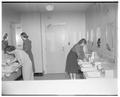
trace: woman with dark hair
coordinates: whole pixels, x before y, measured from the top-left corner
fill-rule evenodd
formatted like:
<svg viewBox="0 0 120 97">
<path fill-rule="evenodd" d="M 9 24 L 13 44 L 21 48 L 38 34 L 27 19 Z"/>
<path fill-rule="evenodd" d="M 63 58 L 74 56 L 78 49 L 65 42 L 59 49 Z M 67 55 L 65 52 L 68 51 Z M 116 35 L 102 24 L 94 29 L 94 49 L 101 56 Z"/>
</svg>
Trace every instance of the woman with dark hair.
<svg viewBox="0 0 120 97">
<path fill-rule="evenodd" d="M 10 54 L 14 54 L 15 56 L 15 60 L 14 60 L 10 63 L 15 63 L 13 62 L 17 61 L 21 64 L 19 65 L 22 65 L 22 72 L 23 80 L 34 80 L 32 67 L 32 63 L 27 53 L 23 50 L 17 49 L 13 46 L 7 46 L 5 50 L 6 50 L 6 53 Z"/>
<path fill-rule="evenodd" d="M 5 52 L 3 53 L 7 53 L 5 51 L 5 49 L 8 45 L 8 34 L 6 32 L 4 36 L 3 35 L 2 46 L 2 50 Z"/>
<path fill-rule="evenodd" d="M 85 56 L 83 48 L 86 44 L 86 40 L 85 39 L 81 39 L 78 43 L 74 45 L 68 54 L 66 62 L 66 69 L 65 70 L 69 75 L 71 79 L 76 79 L 76 75 L 79 71 L 79 66 L 77 60 L 79 59 L 84 60 Z"/>
<path fill-rule="evenodd" d="M 31 44 L 31 40 L 28 39 L 28 35 L 24 32 L 22 32 L 21 35 L 21 37 L 23 41 L 23 49 L 29 56 L 32 62 L 33 68 L 33 72 L 35 72 L 35 68 L 33 55 L 31 49 L 32 48 Z"/>
</svg>

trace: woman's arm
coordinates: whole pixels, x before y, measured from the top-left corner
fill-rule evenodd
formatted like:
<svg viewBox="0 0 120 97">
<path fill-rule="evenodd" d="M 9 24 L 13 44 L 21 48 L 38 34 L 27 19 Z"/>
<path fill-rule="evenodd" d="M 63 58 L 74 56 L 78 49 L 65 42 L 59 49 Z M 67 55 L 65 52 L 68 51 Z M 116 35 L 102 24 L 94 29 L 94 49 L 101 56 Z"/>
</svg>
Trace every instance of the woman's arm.
<svg viewBox="0 0 120 97">
<path fill-rule="evenodd" d="M 17 58 L 13 58 L 15 59 L 9 62 L 6 62 L 8 65 L 13 63 L 17 61 Z"/>
</svg>

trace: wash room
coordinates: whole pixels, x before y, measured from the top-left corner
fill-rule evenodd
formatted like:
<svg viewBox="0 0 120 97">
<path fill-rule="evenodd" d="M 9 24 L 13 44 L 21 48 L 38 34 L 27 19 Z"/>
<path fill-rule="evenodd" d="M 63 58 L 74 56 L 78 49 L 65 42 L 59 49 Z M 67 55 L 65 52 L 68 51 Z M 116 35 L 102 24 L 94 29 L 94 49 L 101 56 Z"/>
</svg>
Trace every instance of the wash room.
<svg viewBox="0 0 120 97">
<path fill-rule="evenodd" d="M 117 39 L 118 3 L 115 2 L 111 3 L 104 3 L 100 2 L 96 3 L 92 2 L 86 3 L 52 3 L 48 2 L 44 3 L 27 3 L 23 2 L 13 3 L 2 2 L 2 41 L 1 39 L 2 45 L 2 81 L 28 80 L 52 80 L 56 79 L 60 80 L 67 79 L 73 80 L 77 79 L 82 80 L 80 79 L 103 78 L 117 78 Z"/>
</svg>

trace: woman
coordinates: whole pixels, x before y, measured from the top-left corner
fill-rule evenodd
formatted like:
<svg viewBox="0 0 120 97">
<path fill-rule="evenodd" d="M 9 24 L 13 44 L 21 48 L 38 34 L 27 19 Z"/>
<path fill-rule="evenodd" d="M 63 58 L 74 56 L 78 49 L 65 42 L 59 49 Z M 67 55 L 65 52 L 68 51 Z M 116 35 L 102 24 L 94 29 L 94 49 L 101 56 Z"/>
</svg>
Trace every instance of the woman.
<svg viewBox="0 0 120 97">
<path fill-rule="evenodd" d="M 35 64 L 34 66 L 34 60 L 33 55 L 31 49 L 31 42 L 28 38 L 28 35 L 24 32 L 22 32 L 21 35 L 21 37 L 23 41 L 23 49 L 29 56 L 32 62 L 33 70 L 34 73 L 35 71 L 35 66 L 34 68 Z"/>
<path fill-rule="evenodd" d="M 22 64 L 22 72 L 23 80 L 33 80 L 34 79 L 33 76 L 32 63 L 28 55 L 25 51 L 19 49 L 15 49 L 15 47 L 13 46 L 7 46 L 6 49 L 6 53 L 10 54 L 14 54 L 15 56 L 15 60 L 14 60 L 10 63 L 16 62 L 14 61 L 18 61 L 21 66 Z"/>
<path fill-rule="evenodd" d="M 77 74 L 79 70 L 79 66 L 77 60 L 78 59 L 84 60 L 85 56 L 84 51 L 84 47 L 86 43 L 86 40 L 85 39 L 81 39 L 76 45 L 74 45 L 68 54 L 66 62 L 66 67 L 65 71 L 69 74 L 71 79 L 76 79 L 76 74 Z"/>
<path fill-rule="evenodd" d="M 3 53 L 7 53 L 5 51 L 5 49 L 8 45 L 8 34 L 6 32 L 4 36 L 3 35 L 2 46 L 2 50 L 5 52 Z"/>
<path fill-rule="evenodd" d="M 99 38 L 97 42 L 97 47 L 100 48 L 101 44 L 101 39 Z"/>
</svg>

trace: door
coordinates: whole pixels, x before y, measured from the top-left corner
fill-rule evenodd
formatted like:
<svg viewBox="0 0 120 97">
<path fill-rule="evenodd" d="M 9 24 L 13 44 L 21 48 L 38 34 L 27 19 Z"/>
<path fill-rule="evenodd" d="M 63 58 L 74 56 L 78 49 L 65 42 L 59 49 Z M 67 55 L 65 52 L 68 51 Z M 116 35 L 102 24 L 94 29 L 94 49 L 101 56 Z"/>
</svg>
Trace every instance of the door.
<svg viewBox="0 0 120 97">
<path fill-rule="evenodd" d="M 65 26 L 64 25 L 56 24 L 48 24 L 46 28 L 46 65 L 47 73 L 64 73 L 65 71 L 66 61 L 65 54 L 65 50 L 67 39 L 66 41 L 67 37 L 66 39 L 67 33 L 65 29 Z"/>
</svg>

